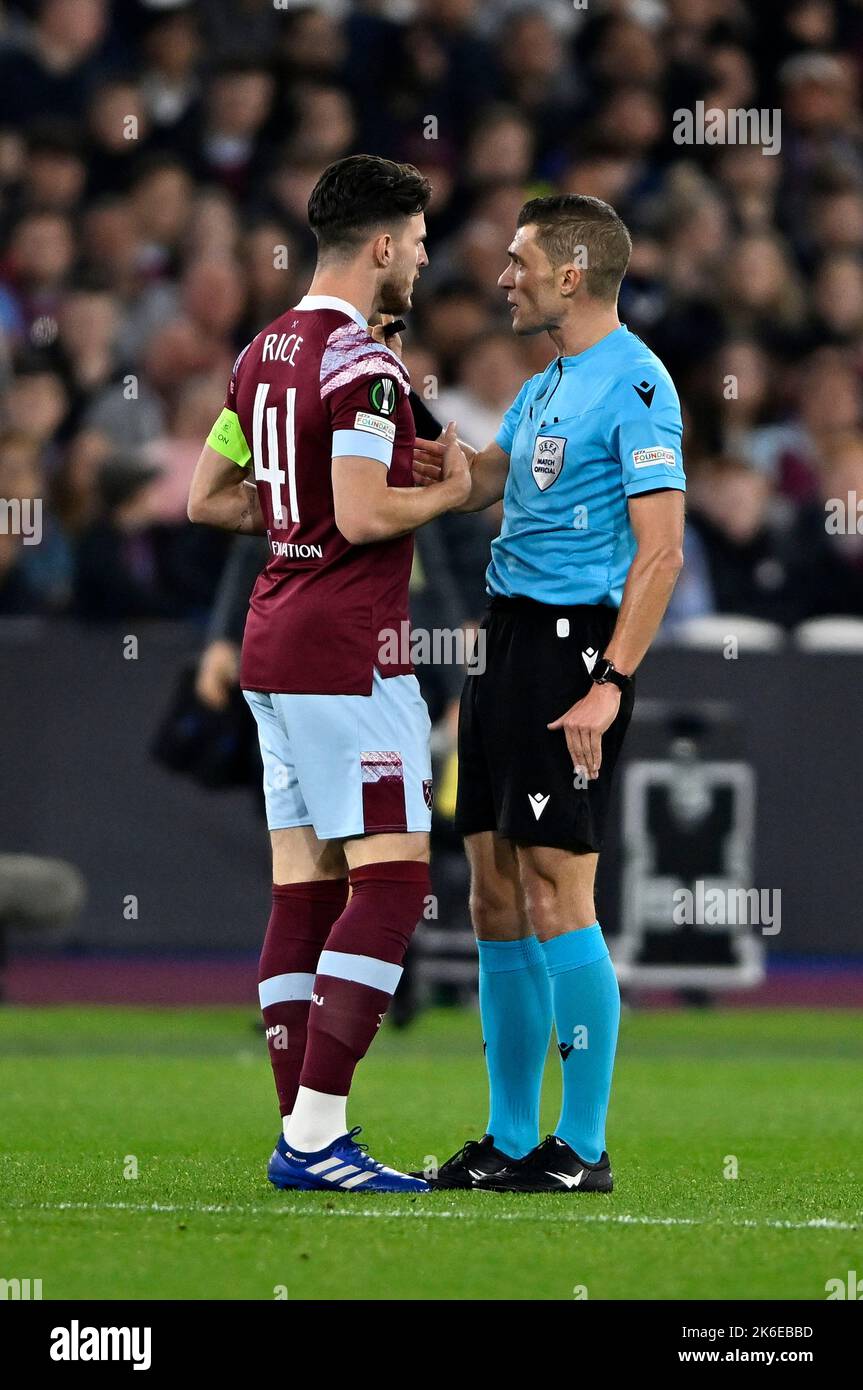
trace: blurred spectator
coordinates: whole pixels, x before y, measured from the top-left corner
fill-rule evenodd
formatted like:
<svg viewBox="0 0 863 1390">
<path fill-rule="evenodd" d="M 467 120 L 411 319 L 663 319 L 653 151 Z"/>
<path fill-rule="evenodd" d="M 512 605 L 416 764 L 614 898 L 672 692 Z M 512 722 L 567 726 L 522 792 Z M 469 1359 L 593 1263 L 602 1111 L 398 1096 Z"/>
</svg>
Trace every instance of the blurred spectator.
<svg viewBox="0 0 863 1390">
<path fill-rule="evenodd" d="M 703 467 L 691 482 L 688 519 L 700 541 L 716 611 L 750 616 L 781 623 L 791 623 L 798 618 L 792 607 L 789 589 L 788 547 L 784 529 L 771 508 L 771 491 L 768 479 L 734 458 L 722 457 Z"/>
<path fill-rule="evenodd" d="M 48 114 L 78 119 L 84 116 L 89 84 L 96 72 L 96 63 L 108 24 L 108 0 L 36 0 L 34 21 L 11 39 L 0 55 L 0 124 L 26 128 L 33 121 Z"/>
<path fill-rule="evenodd" d="M 156 13 L 142 42 L 142 98 L 149 122 L 160 144 L 167 144 L 181 133 L 194 114 L 201 95 L 201 82 L 197 71 L 204 52 L 196 15 L 191 8 L 180 8 L 163 14 Z"/>
<path fill-rule="evenodd" d="M 69 398 L 63 379 L 48 357 L 32 352 L 20 354 L 14 361 L 15 373 L 3 399 L 2 421 L 9 430 L 28 435 L 40 449 L 49 449 L 67 417 Z"/>
<path fill-rule="evenodd" d="M 441 392 L 437 406 L 437 414 L 442 424 L 451 419 L 457 420 L 460 436 L 475 448 L 482 449 L 493 439 L 499 430 L 502 417 L 520 390 L 525 377 L 524 360 L 510 331 L 481 334 L 465 346 L 456 364 L 457 386 Z"/>
<path fill-rule="evenodd" d="M 143 104 L 140 84 L 136 78 L 117 76 L 105 80 L 93 89 L 88 105 L 87 124 L 90 144 L 87 163 L 88 171 L 88 195 L 94 197 L 128 191 L 148 141 L 149 123 Z"/>
<path fill-rule="evenodd" d="M 160 477 L 157 468 L 143 466 L 130 459 L 115 457 L 101 466 L 97 480 L 97 515 L 81 534 L 76 547 L 75 597 L 78 614 L 87 619 L 119 621 L 125 618 L 147 618 L 172 615 L 173 607 L 170 597 L 161 585 L 155 544 L 152 532 L 157 516 L 153 501 L 155 481 Z"/>
<path fill-rule="evenodd" d="M 77 208 L 84 192 L 87 175 L 82 132 L 76 124 L 51 117 L 46 117 L 29 127 L 25 141 L 20 184 L 13 206 L 17 202 L 20 211 L 54 211 L 68 214 Z"/>
<path fill-rule="evenodd" d="M 813 503 L 802 510 L 795 531 L 795 552 L 799 558 L 794 577 L 796 610 L 801 618 L 838 614 L 863 618 L 863 434 L 850 433 L 834 442 L 829 463 L 819 481 L 819 495 Z"/>
<path fill-rule="evenodd" d="M 7 254 L 0 278 L 7 306 L 6 313 L 16 337 L 33 337 L 33 330 L 38 320 L 55 316 L 62 291 L 74 264 L 75 243 L 72 225 L 67 215 L 61 211 L 35 210 L 24 213 L 11 230 L 7 246 Z"/>
<path fill-rule="evenodd" d="M 264 67 L 238 61 L 227 61 L 213 76 L 205 94 L 205 111 L 194 153 L 196 171 L 201 178 L 216 180 L 235 195 L 248 197 L 253 191 L 253 177 L 262 171 L 260 137 L 269 115 L 275 92 L 273 77 Z"/>
<path fill-rule="evenodd" d="M 766 473 L 778 491 L 799 502 L 809 501 L 818 494 L 819 476 L 823 473 L 833 437 L 855 430 L 861 422 L 862 399 L 860 380 L 852 362 L 836 350 L 823 348 L 803 359 L 798 370 L 788 380 L 791 407 L 790 418 L 781 424 L 767 425 L 753 432 L 747 452 L 755 466 Z"/>
</svg>

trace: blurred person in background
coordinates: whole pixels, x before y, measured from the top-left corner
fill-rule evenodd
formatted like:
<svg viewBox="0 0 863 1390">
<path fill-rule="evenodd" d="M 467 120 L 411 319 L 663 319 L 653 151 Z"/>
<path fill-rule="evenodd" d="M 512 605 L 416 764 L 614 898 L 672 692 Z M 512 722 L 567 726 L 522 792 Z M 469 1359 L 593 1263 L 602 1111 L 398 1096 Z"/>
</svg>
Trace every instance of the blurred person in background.
<svg viewBox="0 0 863 1390">
<path fill-rule="evenodd" d="M 441 391 L 436 408 L 440 418 L 458 419 L 461 436 L 475 448 L 481 448 L 483 440 L 493 437 L 503 414 L 517 394 L 524 379 L 524 359 L 510 331 L 486 332 L 466 343 L 455 364 L 454 375 L 457 384 Z"/>
<path fill-rule="evenodd" d="M 724 279 L 725 317 L 736 332 L 752 335 L 764 348 L 790 356 L 801 342 L 805 321 L 805 300 L 801 283 L 788 250 L 775 234 L 747 234 L 737 241 L 733 254 L 727 260 Z"/>
<path fill-rule="evenodd" d="M 55 316 L 62 292 L 73 268 L 76 249 L 72 224 L 65 212 L 35 210 L 23 213 L 9 233 L 6 255 L 0 265 L 0 282 L 8 302 L 6 313 L 14 318 L 15 336 L 36 341 L 31 335 L 38 320 Z"/>
<path fill-rule="evenodd" d="M 816 345 L 830 345 L 849 348 L 854 355 L 854 359 L 859 365 L 863 351 L 863 256 L 847 253 L 834 253 L 827 256 L 819 265 L 812 287 L 812 334 Z"/>
<path fill-rule="evenodd" d="M 192 217 L 194 184 L 184 163 L 168 154 L 152 153 L 139 163 L 129 188 L 129 207 L 136 224 L 137 268 L 147 281 L 174 276 L 186 250 Z"/>
<path fill-rule="evenodd" d="M 29 126 L 24 136 L 20 184 L 10 199 L 5 215 L 14 218 L 26 211 L 52 211 L 71 214 L 80 204 L 85 191 L 87 174 L 82 131 L 77 123 L 46 115 Z"/>
<path fill-rule="evenodd" d="M 213 180 L 237 197 L 248 197 L 254 190 L 257 180 L 263 173 L 263 132 L 271 111 L 275 93 L 274 79 L 267 68 L 254 62 L 234 59 L 225 61 L 211 77 L 205 92 L 204 111 L 190 151 L 196 177 L 202 180 Z"/>
<path fill-rule="evenodd" d="M 67 540 L 49 512 L 38 438 L 13 428 L 0 435 L 0 616 L 28 616 L 59 611 L 69 600 L 71 557 Z"/>
<path fill-rule="evenodd" d="M 535 137 L 530 121 L 518 108 L 499 104 L 480 112 L 479 118 L 475 121 L 468 141 L 465 164 L 465 182 L 469 193 L 475 193 L 486 187 L 509 183 L 523 183 L 528 179 L 533 164 Z"/>
<path fill-rule="evenodd" d="M 108 0 L 37 0 L 32 23 L 11 37 L 0 53 L 0 125 L 27 126 L 31 121 L 49 114 L 81 120 L 84 116 L 89 86 L 98 69 L 99 54 L 108 29 L 109 17 Z"/>
<path fill-rule="evenodd" d="M 785 408 L 787 418 L 779 423 L 766 425 L 752 432 L 747 449 L 748 458 L 757 469 L 765 472 L 779 492 L 798 503 L 811 501 L 818 493 L 820 476 L 825 468 L 833 438 L 858 428 L 863 418 L 863 398 L 860 379 L 848 357 L 834 348 L 821 348 L 801 360 L 786 378 L 788 398 Z"/>
<path fill-rule="evenodd" d="M 114 379 L 119 365 L 115 348 L 120 314 L 119 302 L 106 282 L 95 276 L 81 279 L 70 285 L 59 304 L 57 318 L 58 335 L 57 346 L 63 362 L 64 377 L 71 394 L 71 411 L 73 419 L 79 418 L 91 400 L 98 397 Z"/>
<path fill-rule="evenodd" d="M 722 456 L 701 466 L 691 481 L 688 523 L 698 536 L 709 580 L 713 606 L 718 612 L 746 615 L 788 625 L 799 618 L 791 602 L 789 569 L 792 547 L 788 533 L 790 520 L 785 509 L 772 509 L 773 494 L 770 479 L 731 456 Z"/>
<path fill-rule="evenodd" d="M 107 77 L 92 89 L 87 107 L 87 131 L 89 139 L 87 157 L 88 197 L 94 198 L 114 194 L 126 193 L 148 147 L 150 130 L 148 118 L 143 104 L 140 83 L 134 75 L 117 74 Z"/>
<path fill-rule="evenodd" d="M 452 380 L 458 357 L 487 326 L 487 311 L 483 297 L 470 281 L 456 278 L 436 288 L 433 298 L 421 300 L 420 308 L 423 340 L 440 361 L 443 380 Z"/>
<path fill-rule="evenodd" d="M 289 160 L 301 163 L 325 165 L 343 156 L 354 147 L 356 139 L 356 123 L 350 97 L 341 87 L 305 80 L 297 83 L 293 94 L 294 128 L 285 145 L 284 154 Z"/>
<path fill-rule="evenodd" d="M 118 622 L 126 618 L 148 618 L 173 616 L 176 611 L 172 597 L 162 583 L 153 531 L 158 518 L 154 504 L 154 485 L 159 476 L 157 469 L 140 464 L 134 458 L 115 456 L 100 466 L 96 481 L 97 515 L 78 538 L 75 550 L 75 602 L 78 615 L 89 620 Z"/>
<path fill-rule="evenodd" d="M 533 129 L 539 163 L 547 168 L 557 155 L 561 142 L 572 127 L 583 91 L 577 71 L 569 60 L 570 54 L 557 29 L 540 4 L 516 10 L 511 19 L 501 31 L 498 44 L 498 58 L 501 68 L 503 89 L 507 97 L 522 113 Z"/>
<path fill-rule="evenodd" d="M 285 224 L 271 217 L 264 217 L 254 222 L 244 233 L 239 251 L 246 292 L 243 319 L 239 329 L 239 338 L 246 342 L 253 337 L 260 324 L 271 321 L 286 300 L 295 295 L 299 298 L 299 287 L 306 276 L 300 257 L 296 238 Z"/>
<path fill-rule="evenodd" d="M 792 579 L 796 613 L 799 619 L 832 615 L 842 615 L 863 618 L 863 433 L 851 432 L 833 441 L 828 462 L 820 476 L 817 497 L 801 510 L 794 533 L 796 563 Z"/>
<path fill-rule="evenodd" d="M 160 146 L 170 148 L 173 143 L 187 136 L 190 124 L 194 120 L 201 98 L 203 85 L 199 69 L 204 53 L 198 17 L 193 7 L 189 5 L 163 13 L 155 12 L 142 40 L 142 70 L 141 93 L 145 111 L 156 141 Z"/>
</svg>

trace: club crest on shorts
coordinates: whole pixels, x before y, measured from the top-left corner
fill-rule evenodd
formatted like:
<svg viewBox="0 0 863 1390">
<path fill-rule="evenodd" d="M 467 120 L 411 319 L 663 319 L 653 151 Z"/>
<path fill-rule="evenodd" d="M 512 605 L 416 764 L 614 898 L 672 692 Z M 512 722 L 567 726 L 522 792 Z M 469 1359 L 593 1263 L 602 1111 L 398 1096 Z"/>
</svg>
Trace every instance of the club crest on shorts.
<svg viewBox="0 0 863 1390">
<path fill-rule="evenodd" d="M 423 793 L 426 806 L 430 812 L 433 807 L 433 786 L 432 779 L 423 779 Z"/>
<path fill-rule="evenodd" d="M 545 491 L 556 481 L 563 467 L 566 442 L 566 438 L 560 437 L 539 435 L 536 439 L 531 469 L 534 480 L 541 491 Z"/>
</svg>

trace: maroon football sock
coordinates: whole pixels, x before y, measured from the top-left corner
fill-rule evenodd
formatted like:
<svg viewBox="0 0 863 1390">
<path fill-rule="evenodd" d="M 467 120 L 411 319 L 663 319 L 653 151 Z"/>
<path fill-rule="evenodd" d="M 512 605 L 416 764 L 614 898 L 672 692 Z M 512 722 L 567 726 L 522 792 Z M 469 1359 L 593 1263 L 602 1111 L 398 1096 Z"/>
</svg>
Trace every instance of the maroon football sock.
<svg viewBox="0 0 863 1390">
<path fill-rule="evenodd" d="M 330 932 L 318 966 L 308 1024 L 306 1051 L 300 1082 L 301 1086 L 332 1095 L 348 1095 L 355 1066 L 367 1051 L 383 1019 L 402 972 L 402 962 L 430 886 L 428 864 L 411 861 L 397 861 L 363 866 L 350 872 L 351 899 Z"/>
<path fill-rule="evenodd" d="M 334 923 L 344 909 L 348 892 L 348 879 L 337 879 L 279 885 L 273 885 L 271 913 L 259 963 L 259 993 L 269 1052 L 282 1116 L 289 1115 L 295 1102 L 304 1055 L 311 994 L 320 954 Z"/>
</svg>

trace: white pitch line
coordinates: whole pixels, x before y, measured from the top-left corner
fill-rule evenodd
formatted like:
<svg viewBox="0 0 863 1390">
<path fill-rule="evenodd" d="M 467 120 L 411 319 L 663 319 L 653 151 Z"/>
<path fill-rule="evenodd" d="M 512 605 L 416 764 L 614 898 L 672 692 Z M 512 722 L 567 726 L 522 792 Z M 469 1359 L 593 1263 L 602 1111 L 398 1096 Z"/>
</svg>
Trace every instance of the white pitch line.
<svg viewBox="0 0 863 1390">
<path fill-rule="evenodd" d="M 304 1210 L 279 1204 L 270 1206 L 211 1204 L 186 1205 L 180 1204 L 109 1203 L 105 1204 L 63 1202 L 34 1204 L 20 1203 L 5 1204 L 5 1210 L 85 1211 L 96 1212 L 122 1211 L 143 1214 L 210 1214 L 289 1217 L 318 1216 L 343 1216 L 365 1219 L 410 1220 L 513 1221 L 670 1227 L 706 1228 L 718 1226 L 750 1229 L 857 1231 L 863 1229 L 863 1223 L 847 1222 L 825 1217 L 804 1221 L 721 1218 L 693 1218 L 657 1217 L 617 1213 L 545 1214 L 526 1212 L 470 1212 L 425 1208 L 415 1211 L 354 1208 L 348 1205 L 330 1209 L 317 1206 Z"/>
</svg>

